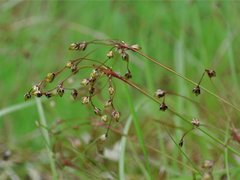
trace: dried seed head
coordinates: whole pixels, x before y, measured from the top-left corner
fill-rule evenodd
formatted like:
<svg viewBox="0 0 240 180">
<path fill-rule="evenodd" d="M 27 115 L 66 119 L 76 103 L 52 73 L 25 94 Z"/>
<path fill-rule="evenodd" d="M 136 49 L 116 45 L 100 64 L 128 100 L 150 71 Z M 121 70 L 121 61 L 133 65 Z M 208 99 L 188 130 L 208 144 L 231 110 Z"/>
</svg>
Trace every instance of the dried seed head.
<svg viewBox="0 0 240 180">
<path fill-rule="evenodd" d="M 95 107 L 94 108 L 94 113 L 99 116 L 101 116 L 101 110 L 99 108 Z"/>
<path fill-rule="evenodd" d="M 131 45 L 131 49 L 135 51 L 137 51 L 141 49 L 141 47 L 137 44 L 133 45 Z"/>
<path fill-rule="evenodd" d="M 107 57 L 110 58 L 108 59 L 113 58 L 114 54 L 113 55 L 113 51 L 109 51 L 107 54 Z"/>
<path fill-rule="evenodd" d="M 73 62 L 70 61 L 66 63 L 68 64 L 65 65 L 65 67 L 70 68 L 73 66 Z"/>
<path fill-rule="evenodd" d="M 55 73 L 51 72 L 52 73 L 48 73 L 46 79 L 45 78 L 46 82 L 50 83 L 53 82 L 53 81 L 55 77 Z"/>
<path fill-rule="evenodd" d="M 165 95 L 165 91 L 160 89 L 158 89 L 155 93 L 155 95 L 159 98 L 166 96 Z"/>
<path fill-rule="evenodd" d="M 63 96 L 65 91 L 62 85 L 58 85 L 57 90 L 58 95 L 61 97 Z"/>
<path fill-rule="evenodd" d="M 179 143 L 179 146 L 182 147 L 184 142 L 182 138 Z"/>
<path fill-rule="evenodd" d="M 108 121 L 107 115 L 102 115 L 101 117 L 101 121 L 106 122 Z"/>
<path fill-rule="evenodd" d="M 115 90 L 111 85 L 108 89 L 110 95 L 113 95 L 115 91 Z"/>
<path fill-rule="evenodd" d="M 31 94 L 29 92 L 25 94 L 24 97 L 25 101 L 31 98 Z"/>
<path fill-rule="evenodd" d="M 130 71 L 126 71 L 128 72 L 124 75 L 126 79 L 128 79 L 132 78 L 132 75 Z"/>
<path fill-rule="evenodd" d="M 73 64 L 70 68 L 71 68 L 72 73 L 75 74 L 78 72 L 78 68 L 77 65 Z"/>
<path fill-rule="evenodd" d="M 163 101 L 160 105 L 160 109 L 161 111 L 165 111 L 169 108 L 168 107 Z"/>
<path fill-rule="evenodd" d="M 81 81 L 81 85 L 86 86 L 90 83 L 89 79 L 84 79 Z"/>
<path fill-rule="evenodd" d="M 105 134 L 104 134 L 100 136 L 99 139 L 100 143 L 104 143 L 107 139 L 107 135 Z"/>
<path fill-rule="evenodd" d="M 91 80 L 92 79 L 95 79 L 100 76 L 100 74 L 98 70 L 96 69 L 94 69 L 90 75 Z"/>
<path fill-rule="evenodd" d="M 194 119 L 190 122 L 192 123 L 194 127 L 198 128 L 200 125 L 200 121 L 196 118 L 192 118 Z"/>
<path fill-rule="evenodd" d="M 95 90 L 95 89 L 92 85 L 89 89 L 89 94 L 92 94 L 90 95 L 94 94 Z"/>
<path fill-rule="evenodd" d="M 51 98 L 52 97 L 52 93 L 50 92 L 46 92 L 45 95 L 47 98 Z"/>
<path fill-rule="evenodd" d="M 205 160 L 202 166 L 204 169 L 211 169 L 213 166 L 213 161 L 211 160 Z"/>
<path fill-rule="evenodd" d="M 118 111 L 114 110 L 111 115 L 112 115 L 112 118 L 117 121 L 118 121 L 120 117 L 120 113 Z"/>
<path fill-rule="evenodd" d="M 209 77 L 209 78 L 216 77 L 216 72 L 213 70 L 206 69 L 205 71 L 206 71 Z"/>
<path fill-rule="evenodd" d="M 37 97 L 41 97 L 42 96 L 42 92 L 39 90 L 37 90 L 33 92 L 33 95 Z"/>
<path fill-rule="evenodd" d="M 9 150 L 7 150 L 3 152 L 2 155 L 2 159 L 5 161 L 9 160 L 10 156 L 11 158 L 12 152 Z"/>
<path fill-rule="evenodd" d="M 199 85 L 198 85 L 191 91 L 197 96 L 201 93 L 201 91 Z"/>
<path fill-rule="evenodd" d="M 75 89 L 73 89 L 71 93 L 72 96 L 74 100 L 76 99 L 78 95 L 78 91 Z"/>
<path fill-rule="evenodd" d="M 82 96 L 82 103 L 84 104 L 88 104 L 90 102 L 90 98 L 88 96 L 84 96 L 83 98 Z"/>
<path fill-rule="evenodd" d="M 123 60 L 128 62 L 129 60 L 129 55 L 125 52 L 123 53 L 121 54 L 123 55 L 121 55 L 123 59 Z"/>
<path fill-rule="evenodd" d="M 111 99 L 106 102 L 104 107 L 108 107 L 112 105 L 112 99 Z"/>
<path fill-rule="evenodd" d="M 84 41 L 85 42 L 76 43 L 72 43 L 69 48 L 69 50 L 75 50 L 84 51 L 86 49 L 87 45 L 88 44 Z"/>
</svg>

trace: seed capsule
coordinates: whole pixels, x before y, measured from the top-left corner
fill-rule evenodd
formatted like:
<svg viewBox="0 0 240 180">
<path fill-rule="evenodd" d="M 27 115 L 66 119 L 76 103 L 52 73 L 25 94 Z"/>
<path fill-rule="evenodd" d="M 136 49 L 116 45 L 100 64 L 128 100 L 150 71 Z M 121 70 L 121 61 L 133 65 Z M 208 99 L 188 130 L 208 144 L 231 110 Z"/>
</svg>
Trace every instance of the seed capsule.
<svg viewBox="0 0 240 180">
<path fill-rule="evenodd" d="M 94 108 L 94 113 L 97 115 L 101 116 L 101 110 L 99 108 L 95 107 Z"/>
<path fill-rule="evenodd" d="M 200 122 L 197 118 L 193 118 L 193 120 L 191 122 L 193 125 L 194 126 L 197 128 L 200 126 Z"/>
<path fill-rule="evenodd" d="M 25 101 L 31 98 L 31 94 L 29 92 L 25 94 L 24 97 Z"/>
<path fill-rule="evenodd" d="M 51 98 L 52 97 L 52 93 L 48 92 L 46 92 L 45 95 L 47 98 Z"/>
<path fill-rule="evenodd" d="M 57 91 L 58 94 L 61 98 L 63 96 L 65 91 L 63 87 L 61 86 L 63 85 L 59 85 Z"/>
<path fill-rule="evenodd" d="M 165 91 L 160 89 L 158 89 L 155 93 L 155 95 L 159 98 L 166 96 L 165 95 Z"/>
<path fill-rule="evenodd" d="M 111 85 L 108 89 L 110 95 L 113 95 L 115 91 L 113 87 Z"/>
<path fill-rule="evenodd" d="M 179 143 L 179 146 L 182 147 L 184 142 L 182 138 Z"/>
<path fill-rule="evenodd" d="M 69 48 L 69 50 L 75 50 L 84 51 L 86 49 L 87 45 L 88 44 L 84 41 L 85 42 L 77 43 L 72 43 Z"/>
<path fill-rule="evenodd" d="M 101 115 L 101 121 L 106 122 L 108 121 L 107 115 L 103 115 L 102 117 Z"/>
<path fill-rule="evenodd" d="M 113 56 L 113 51 L 109 51 L 107 54 L 107 57 L 110 58 L 108 59 L 113 58 L 114 54 Z"/>
<path fill-rule="evenodd" d="M 71 67 L 71 70 L 73 74 L 76 74 L 78 72 L 78 68 L 74 63 Z"/>
<path fill-rule="evenodd" d="M 70 61 L 68 62 L 67 63 L 65 67 L 70 68 L 71 68 L 73 64 L 74 63 Z"/>
<path fill-rule="evenodd" d="M 131 45 L 131 49 L 135 51 L 141 50 L 141 47 L 137 44 L 133 45 Z"/>
<path fill-rule="evenodd" d="M 120 113 L 118 111 L 114 110 L 112 113 L 112 118 L 116 120 L 117 121 L 118 121 L 120 117 Z"/>
<path fill-rule="evenodd" d="M 128 63 L 129 59 L 129 55 L 128 54 L 124 52 L 123 54 L 122 52 L 122 56 L 123 60 L 127 61 Z"/>
<path fill-rule="evenodd" d="M 206 69 L 205 71 L 206 71 L 209 77 L 209 78 L 216 77 L 216 72 L 213 70 Z"/>
<path fill-rule="evenodd" d="M 83 96 L 85 97 L 82 97 L 82 103 L 84 104 L 88 104 L 90 100 L 91 99 L 87 96 Z"/>
<path fill-rule="evenodd" d="M 201 93 L 201 91 L 199 85 L 198 85 L 191 91 L 197 96 Z"/>
<path fill-rule="evenodd" d="M 90 83 L 89 79 L 84 79 L 81 81 L 81 85 L 86 86 Z"/>
<path fill-rule="evenodd" d="M 74 100 L 76 99 L 78 95 L 78 92 L 75 88 L 71 93 L 72 96 Z"/>
<path fill-rule="evenodd" d="M 53 73 L 48 73 L 46 78 L 46 82 L 50 83 L 54 80 L 55 76 L 55 73 L 51 72 Z"/>
<path fill-rule="evenodd" d="M 126 79 L 128 79 L 132 78 L 132 75 L 130 71 L 129 71 L 124 75 Z"/>
<path fill-rule="evenodd" d="M 168 107 L 163 101 L 160 105 L 160 109 L 161 111 L 165 111 L 169 108 Z"/>
<path fill-rule="evenodd" d="M 35 95 L 37 97 L 41 97 L 42 96 L 42 92 L 39 90 L 35 91 L 34 90 L 33 95 Z"/>
</svg>

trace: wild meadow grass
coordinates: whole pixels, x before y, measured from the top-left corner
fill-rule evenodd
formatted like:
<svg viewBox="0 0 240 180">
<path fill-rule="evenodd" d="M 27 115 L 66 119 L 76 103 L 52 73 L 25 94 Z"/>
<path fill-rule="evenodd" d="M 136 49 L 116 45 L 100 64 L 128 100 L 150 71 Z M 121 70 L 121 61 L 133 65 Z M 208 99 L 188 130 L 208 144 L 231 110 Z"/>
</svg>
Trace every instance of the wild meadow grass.
<svg viewBox="0 0 240 180">
<path fill-rule="evenodd" d="M 240 111 L 239 80 L 240 64 L 238 60 L 239 54 L 240 33 L 239 20 L 240 4 L 236 1 L 158 1 L 90 1 L 19 1 L 0 1 L 0 66 L 0 92 L 1 96 L 0 111 L 0 152 L 2 156 L 0 163 L 0 179 L 155 179 L 240 179 L 240 135 L 239 118 Z M 27 92 L 25 99 L 31 99 L 25 102 L 23 96 Z"/>
</svg>

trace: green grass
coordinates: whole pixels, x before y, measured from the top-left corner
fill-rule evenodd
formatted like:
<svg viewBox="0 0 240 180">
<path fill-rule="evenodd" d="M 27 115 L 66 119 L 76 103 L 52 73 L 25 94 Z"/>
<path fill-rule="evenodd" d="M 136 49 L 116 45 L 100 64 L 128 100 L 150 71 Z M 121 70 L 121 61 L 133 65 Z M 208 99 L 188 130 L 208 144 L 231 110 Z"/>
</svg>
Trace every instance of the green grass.
<svg viewBox="0 0 240 180">
<path fill-rule="evenodd" d="M 196 179 L 200 179 L 197 169 L 203 173 L 202 165 L 205 160 L 213 160 L 214 164 L 212 174 L 216 180 L 225 175 L 229 179 L 240 179 L 239 156 L 239 143 L 231 139 L 231 128 L 239 129 L 240 100 L 239 89 L 240 64 L 238 60 L 239 55 L 240 31 L 239 19 L 240 3 L 236 1 L 128 1 L 38 1 L 0 1 L 0 92 L 1 96 L 0 107 L 0 154 L 9 148 L 13 152 L 8 162 L 12 163 L 11 168 L 6 164 L 0 167 L 0 179 L 10 171 L 21 179 L 27 178 L 29 174 L 28 167 L 32 168 L 38 177 L 49 179 L 55 178 L 62 179 L 70 178 L 93 179 L 106 179 L 110 176 L 115 179 L 193 179 L 192 171 L 196 174 Z M 71 99 L 69 94 L 61 98 L 55 97 L 49 100 L 43 98 L 37 103 L 33 101 L 24 102 L 23 95 L 36 83 L 43 79 L 48 72 L 56 71 L 65 65 L 68 60 L 82 56 L 79 52 L 68 51 L 69 44 L 79 41 L 97 39 L 119 39 L 131 44 L 140 44 L 143 53 L 157 61 L 155 64 L 137 53 L 130 53 L 130 67 L 133 76 L 132 80 L 138 87 L 133 87 L 126 85 L 121 81 L 114 79 L 113 83 L 116 88 L 115 103 L 116 109 L 121 112 L 121 118 L 119 123 L 114 122 L 108 138 L 103 147 L 115 153 L 120 152 L 117 159 L 110 159 L 98 153 L 97 140 L 106 131 L 106 127 L 96 125 L 100 121 L 92 112 L 91 108 Z M 169 111 L 161 112 L 153 93 L 159 88 L 186 96 L 197 103 L 191 102 L 178 96 L 167 95 L 166 102 L 169 107 Z M 202 94 L 197 97 L 191 92 L 204 70 L 212 67 L 217 73 L 217 77 L 210 80 L 206 76 L 202 83 Z M 203 126 L 189 133 L 184 140 L 184 147 L 179 150 L 178 144 L 182 134 L 191 128 L 191 118 L 199 118 Z M 95 59 L 104 60 L 107 49 L 100 46 L 93 46 L 97 49 L 91 56 Z M 81 79 L 89 76 L 90 71 L 86 70 L 74 77 L 71 86 L 78 86 Z M 125 64 L 118 58 L 112 68 L 123 75 L 125 71 Z M 96 105 L 101 106 L 106 95 L 104 92 L 102 97 L 96 100 Z M 121 147 L 118 151 L 114 148 L 115 143 L 119 143 Z M 41 126 L 36 126 L 35 121 L 40 122 Z M 40 128 L 43 133 L 38 133 Z"/>
</svg>

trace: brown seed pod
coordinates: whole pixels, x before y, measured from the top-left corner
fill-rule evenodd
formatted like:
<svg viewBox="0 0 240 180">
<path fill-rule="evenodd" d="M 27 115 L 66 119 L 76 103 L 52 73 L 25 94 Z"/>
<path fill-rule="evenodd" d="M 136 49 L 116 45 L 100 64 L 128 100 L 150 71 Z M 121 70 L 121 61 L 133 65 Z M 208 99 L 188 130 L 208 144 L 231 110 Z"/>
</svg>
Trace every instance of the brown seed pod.
<svg viewBox="0 0 240 180">
<path fill-rule="evenodd" d="M 169 108 L 168 107 L 165 103 L 166 102 L 162 102 L 160 105 L 160 109 L 161 111 L 165 111 Z"/>
<path fill-rule="evenodd" d="M 156 97 L 160 98 L 165 96 L 165 91 L 160 89 L 159 89 L 155 92 L 155 96 L 158 96 Z"/>
<path fill-rule="evenodd" d="M 216 72 L 213 70 L 206 69 L 205 72 L 208 74 L 209 78 L 216 77 Z"/>
<path fill-rule="evenodd" d="M 199 85 L 198 85 L 191 91 L 197 96 L 201 94 L 201 91 Z"/>
<path fill-rule="evenodd" d="M 24 96 L 25 101 L 31 98 L 31 95 L 28 91 Z"/>
</svg>

